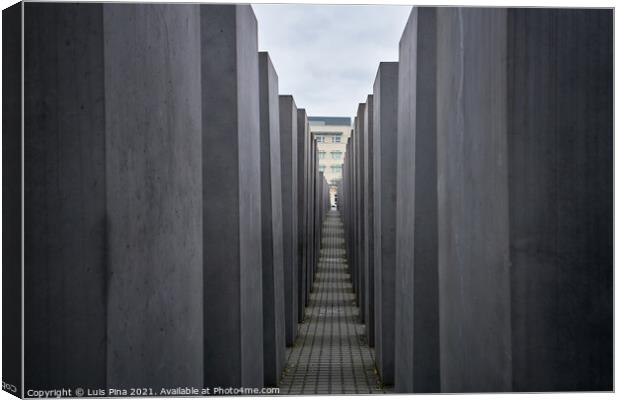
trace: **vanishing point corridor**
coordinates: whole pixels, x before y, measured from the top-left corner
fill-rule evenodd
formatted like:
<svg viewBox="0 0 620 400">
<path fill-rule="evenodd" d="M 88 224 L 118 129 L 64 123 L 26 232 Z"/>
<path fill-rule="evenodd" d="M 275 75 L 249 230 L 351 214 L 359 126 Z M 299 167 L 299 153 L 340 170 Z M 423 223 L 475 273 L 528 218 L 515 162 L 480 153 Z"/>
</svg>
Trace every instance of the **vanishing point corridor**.
<svg viewBox="0 0 620 400">
<path fill-rule="evenodd" d="M 287 362 L 280 385 L 281 394 L 324 394 L 383 393 L 375 367 L 374 356 L 365 339 L 364 325 L 359 323 L 359 309 L 356 305 L 346 256 L 343 224 L 338 211 L 333 210 L 328 212 L 323 224 L 322 239 L 319 263 L 304 322 L 300 326 L 299 334 L 292 348 L 288 349 Z"/>
</svg>

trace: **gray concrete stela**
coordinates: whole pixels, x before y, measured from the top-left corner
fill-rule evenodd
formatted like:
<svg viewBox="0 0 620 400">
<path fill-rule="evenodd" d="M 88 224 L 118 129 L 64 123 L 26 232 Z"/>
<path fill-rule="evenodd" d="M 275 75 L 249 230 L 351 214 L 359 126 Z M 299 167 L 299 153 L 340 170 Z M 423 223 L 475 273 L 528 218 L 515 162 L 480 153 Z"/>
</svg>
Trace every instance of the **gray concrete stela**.
<svg viewBox="0 0 620 400">
<path fill-rule="evenodd" d="M 356 303 L 346 254 L 343 224 L 338 211 L 333 210 L 328 212 L 322 228 L 322 240 L 318 266 L 304 320 L 300 325 L 298 338 L 288 352 L 288 360 L 280 384 L 281 394 L 369 394 L 384 393 L 379 377 L 376 372 L 374 355 L 367 342 L 365 331 L 365 325 L 359 322 L 359 308 Z"/>
</svg>

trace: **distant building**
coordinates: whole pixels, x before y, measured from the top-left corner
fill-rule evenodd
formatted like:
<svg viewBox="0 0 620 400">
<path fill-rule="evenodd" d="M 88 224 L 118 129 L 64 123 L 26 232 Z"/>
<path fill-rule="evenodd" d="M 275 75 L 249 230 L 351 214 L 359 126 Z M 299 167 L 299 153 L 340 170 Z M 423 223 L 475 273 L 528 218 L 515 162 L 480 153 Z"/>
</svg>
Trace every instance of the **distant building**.
<svg viewBox="0 0 620 400">
<path fill-rule="evenodd" d="M 330 185 L 335 185 L 342 177 L 342 167 L 347 141 L 351 133 L 351 117 L 330 117 L 314 116 L 309 118 L 310 130 L 313 137 L 317 140 L 318 146 L 319 169 L 324 172 L 325 178 Z"/>
</svg>

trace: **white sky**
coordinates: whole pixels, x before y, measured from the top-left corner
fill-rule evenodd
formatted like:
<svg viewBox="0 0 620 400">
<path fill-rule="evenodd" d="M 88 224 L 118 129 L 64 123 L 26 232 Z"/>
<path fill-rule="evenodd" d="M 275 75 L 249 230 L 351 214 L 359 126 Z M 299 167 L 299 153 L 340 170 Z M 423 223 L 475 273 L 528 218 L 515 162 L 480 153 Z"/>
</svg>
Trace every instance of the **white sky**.
<svg viewBox="0 0 620 400">
<path fill-rule="evenodd" d="M 412 6 L 392 5 L 319 5 L 297 4 L 252 4 L 258 23 L 259 50 L 268 51 L 278 75 L 280 94 L 293 94 L 298 108 L 305 108 L 309 116 L 353 116 L 356 112 L 358 103 L 365 101 L 367 95 L 371 93 L 379 61 L 398 61 L 398 45 Z"/>
</svg>

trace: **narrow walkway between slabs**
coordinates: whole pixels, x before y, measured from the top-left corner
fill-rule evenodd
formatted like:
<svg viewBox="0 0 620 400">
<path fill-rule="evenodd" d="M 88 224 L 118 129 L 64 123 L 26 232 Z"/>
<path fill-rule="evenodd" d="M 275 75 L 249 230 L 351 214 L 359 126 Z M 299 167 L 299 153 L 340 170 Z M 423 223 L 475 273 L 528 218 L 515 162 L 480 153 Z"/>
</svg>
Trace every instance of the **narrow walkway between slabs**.
<svg viewBox="0 0 620 400">
<path fill-rule="evenodd" d="M 366 343 L 363 324 L 358 323 L 359 308 L 355 305 L 351 279 L 348 268 L 345 249 L 343 225 L 338 211 L 333 210 L 328 213 L 323 225 L 321 249 L 317 272 L 304 322 L 299 327 L 299 335 L 294 345 L 287 353 L 287 364 L 280 385 L 280 394 L 356 394 L 383 393 L 375 367 L 374 355 Z"/>
</svg>

